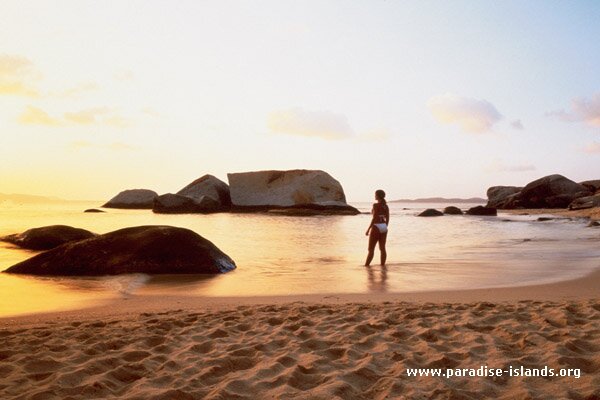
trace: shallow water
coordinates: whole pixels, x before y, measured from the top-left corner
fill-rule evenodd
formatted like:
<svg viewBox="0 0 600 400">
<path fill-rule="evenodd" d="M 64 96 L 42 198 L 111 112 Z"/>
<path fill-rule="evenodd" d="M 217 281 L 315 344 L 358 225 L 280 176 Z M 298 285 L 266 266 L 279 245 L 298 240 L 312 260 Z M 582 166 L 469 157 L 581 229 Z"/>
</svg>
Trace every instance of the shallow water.
<svg viewBox="0 0 600 400">
<path fill-rule="evenodd" d="M 210 240 L 236 261 L 238 269 L 220 276 L 148 276 L 140 274 L 114 277 L 86 278 L 43 278 L 0 274 L 0 316 L 82 307 L 115 296 L 124 297 L 136 293 L 186 294 L 207 296 L 268 295 L 319 293 L 349 293 L 394 292 L 515 286 L 559 281 L 583 276 L 600 265 L 600 229 L 585 228 L 585 221 L 561 219 L 537 223 L 538 216 L 511 216 L 487 217 L 449 216 L 419 219 L 416 215 L 425 208 L 446 206 L 437 204 L 390 203 L 391 221 L 388 237 L 388 266 L 383 269 L 377 265 L 378 252 L 371 268 L 363 267 L 367 242 L 364 232 L 370 221 L 370 215 L 346 216 L 298 217 L 263 214 L 159 215 L 147 210 L 110 210 L 106 213 L 82 213 L 84 209 L 94 207 L 98 204 L 78 203 L 20 205 L 0 202 L 0 236 L 44 225 L 65 224 L 101 233 L 135 225 L 172 225 L 191 229 Z M 0 241 L 0 271 L 37 253 L 19 249 Z M 370 203 L 353 204 L 366 213 L 370 210 Z M 459 205 L 465 210 L 473 204 Z"/>
</svg>

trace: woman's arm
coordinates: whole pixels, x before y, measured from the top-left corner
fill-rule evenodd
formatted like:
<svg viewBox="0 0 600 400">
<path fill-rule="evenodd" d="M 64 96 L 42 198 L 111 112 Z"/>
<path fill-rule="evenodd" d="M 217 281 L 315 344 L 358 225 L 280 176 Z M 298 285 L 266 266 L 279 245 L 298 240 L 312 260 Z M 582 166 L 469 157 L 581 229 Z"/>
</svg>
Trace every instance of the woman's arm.
<svg viewBox="0 0 600 400">
<path fill-rule="evenodd" d="M 372 218 L 369 226 L 365 234 L 367 236 L 369 235 L 370 231 L 375 223 L 375 206 L 374 204 L 371 211 L 372 217 Z"/>
</svg>

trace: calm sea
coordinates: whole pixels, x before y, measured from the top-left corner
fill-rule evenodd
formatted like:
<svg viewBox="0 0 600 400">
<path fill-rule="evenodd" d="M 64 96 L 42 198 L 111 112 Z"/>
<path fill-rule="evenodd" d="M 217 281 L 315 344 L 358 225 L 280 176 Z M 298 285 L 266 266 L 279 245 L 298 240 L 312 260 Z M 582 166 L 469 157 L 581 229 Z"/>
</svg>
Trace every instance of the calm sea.
<svg viewBox="0 0 600 400">
<path fill-rule="evenodd" d="M 64 224 L 104 233 L 125 227 L 141 225 L 169 225 L 189 228 L 210 240 L 237 262 L 238 270 L 219 276 L 168 276 L 152 277 L 143 275 L 91 278 L 44 278 L 0 274 L 0 316 L 82 307 L 110 297 L 149 293 L 186 294 L 199 296 L 276 295 L 289 294 L 395 292 L 513 286 L 552 282 L 583 276 L 600 265 L 600 230 L 585 227 L 585 220 L 560 220 L 537 222 L 537 216 L 511 216 L 487 217 L 449 216 L 419 219 L 416 215 L 425 208 L 444 208 L 443 204 L 390 203 L 391 221 L 388 237 L 388 266 L 383 269 L 378 266 L 378 252 L 370 269 L 363 267 L 367 243 L 364 233 L 370 221 L 370 215 L 346 216 L 298 217 L 257 214 L 157 215 L 148 210 L 109 210 L 103 214 L 82 213 L 84 209 L 98 206 L 86 203 L 36 204 L 22 205 L 5 202 L 0 204 L 0 236 L 46 225 Z M 0 242 L 0 271 L 35 254 Z M 356 207 L 367 214 L 370 209 L 370 203 L 356 203 Z M 455 204 L 465 210 L 473 204 Z"/>
</svg>

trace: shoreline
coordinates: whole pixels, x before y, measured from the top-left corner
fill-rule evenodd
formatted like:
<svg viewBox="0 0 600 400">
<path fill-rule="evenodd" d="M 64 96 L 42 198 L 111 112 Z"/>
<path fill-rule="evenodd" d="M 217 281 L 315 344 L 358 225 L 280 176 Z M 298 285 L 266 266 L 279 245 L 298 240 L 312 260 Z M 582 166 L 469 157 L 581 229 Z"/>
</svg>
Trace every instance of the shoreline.
<svg viewBox="0 0 600 400">
<path fill-rule="evenodd" d="M 500 303 L 526 301 L 576 301 L 596 299 L 600 298 L 600 267 L 583 277 L 554 283 L 495 288 L 408 292 L 394 293 L 332 293 L 266 296 L 221 296 L 217 297 L 199 296 L 133 295 L 128 297 L 111 299 L 89 307 L 68 310 L 37 313 L 14 316 L 0 317 L 0 328 L 11 327 L 22 327 L 68 321 L 81 321 L 128 317 L 150 312 L 165 312 L 175 310 L 195 311 L 202 310 L 209 310 L 213 311 L 226 310 L 239 306 L 257 306 L 282 305 L 295 303 L 341 305 L 353 303 L 373 304 L 390 302 L 423 304 L 428 303 L 468 303 L 485 302 Z"/>
<path fill-rule="evenodd" d="M 498 212 L 501 213 L 506 213 L 512 215 L 533 215 L 548 214 L 563 217 L 580 218 L 584 218 L 588 219 L 592 221 L 600 221 L 600 207 L 594 207 L 592 208 L 584 209 L 580 210 L 558 209 L 499 209 Z"/>
</svg>

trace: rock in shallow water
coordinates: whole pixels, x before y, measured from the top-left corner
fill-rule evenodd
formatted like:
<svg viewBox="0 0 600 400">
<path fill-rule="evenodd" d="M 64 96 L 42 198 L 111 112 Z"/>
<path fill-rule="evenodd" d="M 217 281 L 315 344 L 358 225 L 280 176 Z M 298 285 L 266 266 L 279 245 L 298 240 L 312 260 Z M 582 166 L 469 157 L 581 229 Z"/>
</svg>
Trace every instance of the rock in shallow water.
<svg viewBox="0 0 600 400">
<path fill-rule="evenodd" d="M 556 218 L 550 217 L 538 217 L 537 220 L 538 222 L 542 222 L 551 221 L 555 219 Z"/>
<path fill-rule="evenodd" d="M 490 187 L 487 191 L 488 202 L 486 206 L 489 207 L 493 207 L 503 209 L 507 209 L 514 208 L 520 192 L 523 188 L 522 187 L 506 186 L 493 186 L 495 187 Z"/>
<path fill-rule="evenodd" d="M 497 209 L 492 207 L 490 207 L 476 206 L 469 209 L 466 213 L 467 215 L 484 216 L 496 216 L 497 214 Z"/>
<path fill-rule="evenodd" d="M 449 215 L 461 215 L 464 213 L 458 207 L 452 206 L 447 206 L 449 207 L 445 207 L 443 213 Z"/>
<path fill-rule="evenodd" d="M 220 204 L 215 200 L 208 196 L 201 196 L 199 200 L 194 199 L 183 195 L 169 193 L 157 197 L 154 201 L 153 212 L 156 213 L 170 213 L 174 214 L 183 213 L 204 213 L 217 212 L 222 210 Z"/>
<path fill-rule="evenodd" d="M 13 234 L 0 239 L 26 249 L 35 250 L 48 250 L 69 242 L 78 241 L 94 237 L 96 235 L 89 231 L 64 225 L 53 225 L 43 227 L 33 228 L 19 234 Z"/>
<path fill-rule="evenodd" d="M 133 189 L 122 191 L 102 206 L 106 208 L 133 209 L 152 209 L 154 200 L 158 195 L 156 192 L 146 189 Z"/>
<path fill-rule="evenodd" d="M 445 215 L 441 212 L 437 210 L 433 209 L 427 209 L 419 214 L 417 215 L 420 217 L 427 217 L 442 216 Z"/>
<path fill-rule="evenodd" d="M 217 202 L 219 208 L 227 209 L 231 207 L 231 199 L 229 186 L 226 183 L 211 175 L 206 174 L 191 183 L 176 193 L 178 195 L 185 196 L 193 199 L 198 202 L 202 202 L 203 198 L 207 196 Z"/>
<path fill-rule="evenodd" d="M 10 267 L 4 272 L 39 275 L 85 276 L 112 275 L 130 273 L 166 274 L 215 274 L 227 272 L 236 268 L 235 262 L 208 240 L 188 229 L 168 226 L 139 226 L 119 230 L 85 240 L 62 245 Z"/>
</svg>

